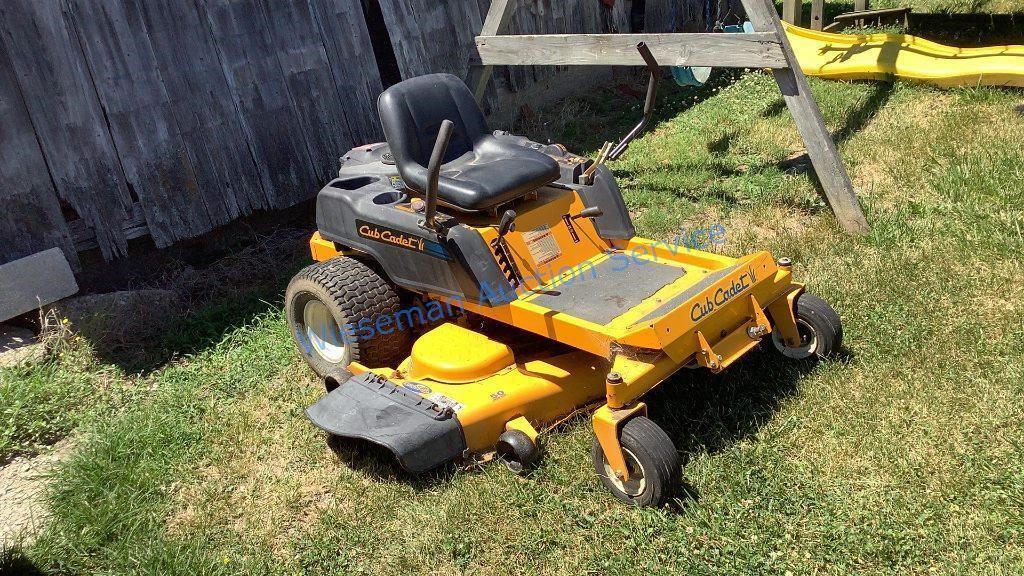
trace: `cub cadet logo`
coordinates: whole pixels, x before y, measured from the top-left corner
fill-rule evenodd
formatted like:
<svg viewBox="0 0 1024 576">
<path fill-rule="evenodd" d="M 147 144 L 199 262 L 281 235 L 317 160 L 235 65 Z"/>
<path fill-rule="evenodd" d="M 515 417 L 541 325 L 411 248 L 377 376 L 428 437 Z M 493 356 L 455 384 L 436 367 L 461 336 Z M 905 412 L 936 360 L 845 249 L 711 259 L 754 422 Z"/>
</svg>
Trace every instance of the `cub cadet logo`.
<svg viewBox="0 0 1024 576">
<path fill-rule="evenodd" d="M 753 267 L 748 267 L 747 272 L 732 280 L 730 285 L 725 287 L 718 287 L 712 296 L 706 297 L 704 302 L 697 302 L 691 310 L 691 320 L 698 321 L 737 296 L 749 288 L 752 284 L 757 282 L 757 278 Z"/>
<path fill-rule="evenodd" d="M 359 223 L 358 232 L 360 236 L 383 242 L 394 244 L 402 247 L 419 251 L 424 251 L 424 239 L 367 223 Z"/>
</svg>

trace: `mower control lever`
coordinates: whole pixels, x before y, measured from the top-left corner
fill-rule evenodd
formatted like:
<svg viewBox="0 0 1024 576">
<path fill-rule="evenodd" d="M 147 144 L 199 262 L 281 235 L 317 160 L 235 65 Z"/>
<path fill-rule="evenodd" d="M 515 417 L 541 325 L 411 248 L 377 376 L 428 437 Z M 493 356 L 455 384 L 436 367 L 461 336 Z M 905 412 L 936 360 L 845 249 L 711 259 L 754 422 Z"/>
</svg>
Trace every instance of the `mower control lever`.
<svg viewBox="0 0 1024 576">
<path fill-rule="evenodd" d="M 515 262 L 505 241 L 504 236 L 515 230 L 515 220 L 517 216 L 516 212 L 512 210 L 506 210 L 503 214 L 498 225 L 498 236 L 490 241 L 490 242 L 500 267 L 513 287 L 517 287 L 523 285 L 523 277 Z"/>
<path fill-rule="evenodd" d="M 586 208 L 576 215 L 572 216 L 572 219 L 587 218 L 594 218 L 602 216 L 604 213 L 600 207 L 595 206 Z"/>
<path fill-rule="evenodd" d="M 658 63 L 645 43 L 640 41 L 636 46 L 647 66 L 650 75 L 644 107 L 644 115 L 642 119 L 607 155 L 607 160 L 616 160 L 627 150 L 630 143 L 643 131 L 653 115 L 655 100 L 656 102 L 658 84 L 661 72 Z"/>
<path fill-rule="evenodd" d="M 454 123 L 446 118 L 441 124 L 427 168 L 427 181 L 425 189 L 426 204 L 424 220 L 420 223 L 421 227 L 437 232 L 436 214 L 438 198 L 438 186 L 441 166 L 454 130 Z"/>
<path fill-rule="evenodd" d="M 503 238 L 507 234 L 515 230 L 515 218 L 517 217 L 517 213 L 512 210 L 506 210 L 503 214 L 499 223 L 498 230 L 498 234 L 499 238 Z"/>
</svg>

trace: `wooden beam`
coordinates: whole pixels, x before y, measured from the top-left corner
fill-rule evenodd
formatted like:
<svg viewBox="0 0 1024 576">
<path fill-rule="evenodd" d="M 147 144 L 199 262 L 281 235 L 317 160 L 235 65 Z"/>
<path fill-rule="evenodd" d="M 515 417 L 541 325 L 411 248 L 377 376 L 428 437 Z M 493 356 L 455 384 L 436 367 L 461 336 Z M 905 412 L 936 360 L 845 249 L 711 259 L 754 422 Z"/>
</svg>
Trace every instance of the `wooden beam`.
<svg viewBox="0 0 1024 576">
<path fill-rule="evenodd" d="M 783 14 L 782 19 L 787 22 L 798 26 L 802 25 L 802 0 L 782 0 L 783 8 Z"/>
<path fill-rule="evenodd" d="M 864 11 L 868 9 L 868 0 L 854 0 L 854 11 Z"/>
<path fill-rule="evenodd" d="M 480 36 L 494 36 L 502 33 L 515 10 L 517 0 L 492 0 L 489 10 L 480 32 Z M 471 63 L 467 85 L 474 91 L 474 96 L 478 103 L 482 101 L 486 87 L 492 77 L 493 71 L 492 66 L 475 63 Z"/>
<path fill-rule="evenodd" d="M 822 30 L 824 14 L 823 15 L 824 0 L 812 0 L 810 20 L 810 29 L 819 31 Z"/>
<path fill-rule="evenodd" d="M 481 30 L 480 35 L 497 35 L 502 31 L 514 12 L 517 0 L 492 0 L 489 10 Z"/>
<path fill-rule="evenodd" d="M 853 25 L 858 25 L 862 26 L 869 23 L 881 26 L 886 24 L 901 25 L 905 27 L 909 25 L 908 18 L 912 10 L 908 7 L 901 7 L 897 8 L 892 8 L 858 11 L 840 14 L 834 17 L 833 29 Z"/>
<path fill-rule="evenodd" d="M 780 34 L 783 51 L 791 67 L 773 69 L 773 74 L 800 133 L 827 200 L 843 229 L 851 233 L 864 234 L 869 228 L 833 138 L 826 128 L 819 108 L 785 34 Z M 773 3 L 769 0 L 741 0 L 748 16 L 756 31 L 764 32 L 781 30 L 781 24 Z"/>
<path fill-rule="evenodd" d="M 636 47 L 638 42 L 646 42 L 659 64 L 667 66 L 698 66 L 772 68 L 788 66 L 778 34 L 773 31 L 748 34 L 569 34 L 547 35 L 481 36 L 476 38 L 477 50 L 484 65 L 645 65 Z"/>
<path fill-rule="evenodd" d="M 835 16 L 833 20 L 840 21 L 845 21 L 861 19 L 875 19 L 879 17 L 892 16 L 896 18 L 900 18 L 913 10 L 908 7 L 900 7 L 896 8 L 888 8 L 849 12 L 840 14 Z"/>
</svg>

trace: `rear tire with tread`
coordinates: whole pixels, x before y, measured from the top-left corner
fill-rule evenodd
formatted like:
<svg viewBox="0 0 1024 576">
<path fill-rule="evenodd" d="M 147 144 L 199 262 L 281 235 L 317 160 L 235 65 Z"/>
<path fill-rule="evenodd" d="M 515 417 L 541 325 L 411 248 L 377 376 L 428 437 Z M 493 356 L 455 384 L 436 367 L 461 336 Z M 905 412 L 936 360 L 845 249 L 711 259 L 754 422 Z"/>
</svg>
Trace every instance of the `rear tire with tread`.
<svg viewBox="0 0 1024 576">
<path fill-rule="evenodd" d="M 402 302 L 395 287 L 386 279 L 364 263 L 349 257 L 339 257 L 310 265 L 299 272 L 288 285 L 285 296 L 285 311 L 291 333 L 303 358 L 319 376 L 324 377 L 340 369 L 346 369 L 350 362 L 358 362 L 369 367 L 395 366 L 409 353 L 412 337 L 409 327 L 386 334 L 374 331 L 369 338 L 361 338 L 357 328 L 362 320 L 366 326 L 375 326 L 379 316 L 388 315 L 393 318 L 402 308 Z M 335 325 L 312 327 L 307 325 L 308 306 L 319 311 L 321 303 Z M 344 348 L 344 352 L 328 347 L 333 345 Z M 347 335 L 343 327 L 347 325 L 352 326 Z M 336 353 L 326 355 L 325 349 Z"/>
</svg>

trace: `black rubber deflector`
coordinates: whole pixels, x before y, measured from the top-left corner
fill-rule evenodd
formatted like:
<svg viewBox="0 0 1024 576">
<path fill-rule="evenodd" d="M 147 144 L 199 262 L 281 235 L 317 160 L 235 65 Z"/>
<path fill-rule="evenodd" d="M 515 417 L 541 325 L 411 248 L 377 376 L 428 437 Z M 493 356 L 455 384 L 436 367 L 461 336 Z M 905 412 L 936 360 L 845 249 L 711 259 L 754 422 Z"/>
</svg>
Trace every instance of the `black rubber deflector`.
<svg viewBox="0 0 1024 576">
<path fill-rule="evenodd" d="M 456 458 L 464 452 L 466 445 L 461 425 L 450 408 L 440 406 L 373 373 L 365 373 L 349 379 L 306 410 L 307 417 L 318 427 L 337 436 L 367 440 L 390 450 L 404 469 L 414 473 L 426 472 Z"/>
</svg>

